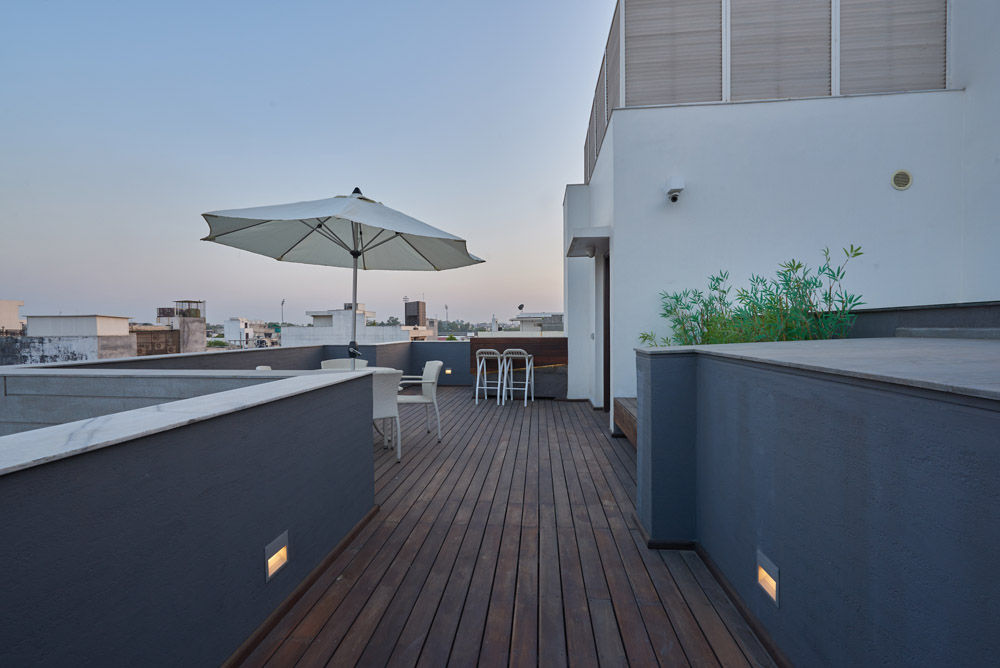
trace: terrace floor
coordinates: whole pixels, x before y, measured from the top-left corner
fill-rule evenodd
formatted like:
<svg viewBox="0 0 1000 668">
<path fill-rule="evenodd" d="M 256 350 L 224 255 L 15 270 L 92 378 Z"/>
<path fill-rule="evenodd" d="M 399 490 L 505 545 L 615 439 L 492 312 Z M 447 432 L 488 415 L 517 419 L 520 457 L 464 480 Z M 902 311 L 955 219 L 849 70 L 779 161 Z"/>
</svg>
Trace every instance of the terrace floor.
<svg viewBox="0 0 1000 668">
<path fill-rule="evenodd" d="M 545 665 L 771 665 L 775 663 L 694 551 L 647 550 L 635 520 L 635 454 L 628 442 L 607 435 L 606 414 L 593 411 L 587 403 L 546 401 L 497 407 L 493 401 L 473 405 L 470 388 L 440 388 L 443 441 L 424 431 L 422 406 L 403 406 L 403 464 L 376 439 L 375 485 L 379 511 L 250 655 L 244 665 Z"/>
</svg>

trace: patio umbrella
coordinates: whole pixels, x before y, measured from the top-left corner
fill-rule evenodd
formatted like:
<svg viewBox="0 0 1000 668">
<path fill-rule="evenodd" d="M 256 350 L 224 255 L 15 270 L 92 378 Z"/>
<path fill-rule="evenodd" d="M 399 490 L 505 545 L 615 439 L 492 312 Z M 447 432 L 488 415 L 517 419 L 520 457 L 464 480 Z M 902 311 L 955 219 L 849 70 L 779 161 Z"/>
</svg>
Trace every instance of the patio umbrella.
<svg viewBox="0 0 1000 668">
<path fill-rule="evenodd" d="M 359 269 L 434 271 L 457 268 L 485 262 L 468 252 L 464 240 L 363 196 L 357 187 L 351 195 L 312 201 L 202 213 L 211 231 L 203 240 L 246 250 L 287 262 L 353 268 L 352 302 L 354 313 L 349 351 L 352 361 L 359 355 L 356 339 L 357 319 L 357 278 Z"/>
</svg>

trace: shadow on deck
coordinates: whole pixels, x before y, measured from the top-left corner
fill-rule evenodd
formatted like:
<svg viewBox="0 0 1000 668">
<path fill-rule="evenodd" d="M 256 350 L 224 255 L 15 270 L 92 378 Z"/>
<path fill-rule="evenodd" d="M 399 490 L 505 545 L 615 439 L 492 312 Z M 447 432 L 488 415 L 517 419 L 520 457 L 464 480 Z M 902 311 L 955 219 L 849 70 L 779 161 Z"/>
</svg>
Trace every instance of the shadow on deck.
<svg viewBox="0 0 1000 668">
<path fill-rule="evenodd" d="M 381 509 L 251 653 L 243 665 L 506 665 L 622 665 L 771 665 L 775 663 L 695 552 L 647 549 L 635 521 L 635 451 L 622 439 L 611 438 L 602 422 L 607 418 L 584 403 L 547 401 L 498 407 L 493 401 L 473 405 L 469 388 L 440 388 L 443 442 L 425 432 L 422 407 L 403 406 L 403 464 L 375 437 L 375 487 Z"/>
</svg>

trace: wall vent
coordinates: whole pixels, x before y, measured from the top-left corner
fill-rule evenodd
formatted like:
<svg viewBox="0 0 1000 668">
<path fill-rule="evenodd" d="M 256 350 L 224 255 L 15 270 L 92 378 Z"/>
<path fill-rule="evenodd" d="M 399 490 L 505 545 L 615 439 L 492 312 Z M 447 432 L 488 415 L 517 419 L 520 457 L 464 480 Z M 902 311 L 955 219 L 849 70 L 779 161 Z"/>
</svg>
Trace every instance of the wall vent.
<svg viewBox="0 0 1000 668">
<path fill-rule="evenodd" d="M 907 170 L 898 170 L 892 175 L 891 182 L 893 188 L 900 191 L 908 189 L 912 183 L 912 176 Z"/>
</svg>

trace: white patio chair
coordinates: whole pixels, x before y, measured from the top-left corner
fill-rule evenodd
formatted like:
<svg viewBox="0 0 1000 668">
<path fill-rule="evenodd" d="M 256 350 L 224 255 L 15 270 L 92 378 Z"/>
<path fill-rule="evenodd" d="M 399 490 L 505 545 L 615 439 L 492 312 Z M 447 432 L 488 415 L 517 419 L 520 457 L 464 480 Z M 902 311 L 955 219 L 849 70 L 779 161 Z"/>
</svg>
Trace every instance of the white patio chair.
<svg viewBox="0 0 1000 668">
<path fill-rule="evenodd" d="M 271 371 L 272 367 L 268 365 L 259 365 L 255 367 L 255 370 L 260 371 Z"/>
<path fill-rule="evenodd" d="M 534 378 L 533 355 L 522 349 L 507 349 L 503 351 L 501 363 L 502 369 L 502 403 L 505 404 L 508 391 L 513 401 L 515 391 L 524 391 L 524 406 L 527 406 L 528 394 L 530 388 L 532 403 L 534 399 Z M 520 383 L 515 379 L 514 364 L 518 360 L 524 360 L 524 376 Z"/>
<path fill-rule="evenodd" d="M 403 376 L 400 382 L 401 386 L 421 384 L 421 395 L 398 395 L 398 404 L 425 404 L 425 414 L 428 434 L 430 431 L 430 424 L 429 415 L 430 407 L 433 406 L 437 422 L 438 442 L 442 441 L 441 433 L 440 418 L 436 395 L 438 380 L 443 365 L 442 361 L 433 360 L 425 363 L 422 376 Z"/>
<path fill-rule="evenodd" d="M 481 349 L 476 352 L 475 404 L 478 405 L 479 395 L 480 388 L 482 389 L 484 400 L 488 398 L 488 391 L 493 389 L 496 393 L 498 406 L 501 400 L 500 391 L 502 380 L 502 360 L 500 352 L 494 349 Z M 490 361 L 495 361 L 497 368 L 497 376 L 495 381 L 489 381 L 488 374 L 488 366 Z"/>
<path fill-rule="evenodd" d="M 401 432 L 399 419 L 398 404 L 396 398 L 401 377 L 403 371 L 391 370 L 376 370 L 372 376 L 373 398 L 373 420 L 394 421 L 394 438 L 396 447 L 397 461 L 401 461 Z M 383 422 L 383 447 L 389 447 L 389 430 Z"/>
<path fill-rule="evenodd" d="M 335 359 L 323 360 L 321 363 L 321 369 L 332 370 L 351 370 L 351 358 L 337 358 Z M 356 358 L 356 369 L 361 369 L 367 367 L 367 360 Z"/>
</svg>

